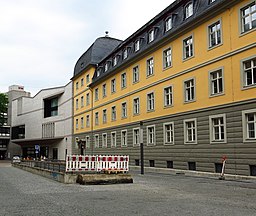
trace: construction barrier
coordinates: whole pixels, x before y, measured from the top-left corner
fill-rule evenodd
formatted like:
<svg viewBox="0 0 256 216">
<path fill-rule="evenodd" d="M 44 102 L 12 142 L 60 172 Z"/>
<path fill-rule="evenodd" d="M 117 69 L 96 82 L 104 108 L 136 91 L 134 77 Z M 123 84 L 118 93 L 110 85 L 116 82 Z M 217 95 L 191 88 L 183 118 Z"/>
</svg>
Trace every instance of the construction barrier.
<svg viewBox="0 0 256 216">
<path fill-rule="evenodd" d="M 81 155 L 68 155 L 66 158 L 66 172 L 72 172 L 93 171 L 99 172 L 104 171 L 116 171 L 128 172 L 129 170 L 129 156 L 121 156 L 117 155 L 113 156 L 103 155 L 98 155 L 94 156 L 88 155 L 83 156 Z"/>
</svg>

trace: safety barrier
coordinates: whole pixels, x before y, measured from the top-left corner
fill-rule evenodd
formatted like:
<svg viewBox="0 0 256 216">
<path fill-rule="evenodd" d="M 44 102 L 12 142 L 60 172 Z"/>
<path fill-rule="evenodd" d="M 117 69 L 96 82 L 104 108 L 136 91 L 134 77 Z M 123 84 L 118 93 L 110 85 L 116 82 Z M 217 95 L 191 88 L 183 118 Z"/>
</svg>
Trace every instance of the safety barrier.
<svg viewBox="0 0 256 216">
<path fill-rule="evenodd" d="M 117 171 L 128 172 L 129 170 L 129 156 L 125 156 L 115 155 L 116 156 L 109 155 L 111 156 L 105 155 L 98 155 L 94 156 L 88 155 L 83 156 L 81 155 L 68 155 L 66 159 L 66 172 L 72 172 L 93 171 L 99 172 L 104 171 Z"/>
</svg>

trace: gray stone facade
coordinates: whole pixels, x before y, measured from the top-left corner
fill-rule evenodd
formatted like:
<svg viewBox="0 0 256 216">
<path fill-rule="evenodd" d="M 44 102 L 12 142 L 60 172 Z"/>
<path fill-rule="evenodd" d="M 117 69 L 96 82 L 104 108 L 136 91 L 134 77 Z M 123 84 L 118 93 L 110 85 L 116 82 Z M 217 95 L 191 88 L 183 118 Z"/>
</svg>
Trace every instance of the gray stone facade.
<svg viewBox="0 0 256 216">
<path fill-rule="evenodd" d="M 143 122 L 144 165 L 150 167 L 150 160 L 154 167 L 163 168 L 172 168 L 185 170 L 190 169 L 194 169 L 198 171 L 211 172 L 219 172 L 219 166 L 222 162 L 222 157 L 227 156 L 226 172 L 230 174 L 249 175 L 253 174 L 255 165 L 256 149 L 255 147 L 256 143 L 243 139 L 243 135 L 246 127 L 243 123 L 243 114 L 245 111 L 256 110 L 256 100 L 240 102 L 211 108 L 172 115 L 154 119 L 148 119 Z M 139 145 L 134 145 L 134 140 L 133 128 L 140 129 L 140 121 L 134 124 L 124 125 L 118 127 L 105 129 L 84 134 L 76 135 L 81 139 L 85 139 L 88 135 L 90 138 L 90 144 L 84 154 L 91 154 L 130 155 L 130 165 L 136 165 L 140 160 L 140 149 Z M 225 131 L 226 141 L 222 143 L 215 143 L 211 141 L 211 127 L 210 120 L 211 116 L 225 116 Z M 189 144 L 185 142 L 184 132 L 184 122 L 190 119 L 196 119 L 196 132 L 197 142 Z M 173 123 L 174 139 L 173 144 L 164 144 L 164 123 Z M 147 145 L 147 126 L 155 126 L 155 145 Z M 121 130 L 127 130 L 127 147 L 121 146 Z M 111 147 L 111 133 L 116 132 L 116 147 Z M 102 147 L 102 134 L 107 133 L 107 148 Z M 99 148 L 95 148 L 95 135 L 99 135 Z M 191 168 L 191 165 L 196 167 Z"/>
</svg>

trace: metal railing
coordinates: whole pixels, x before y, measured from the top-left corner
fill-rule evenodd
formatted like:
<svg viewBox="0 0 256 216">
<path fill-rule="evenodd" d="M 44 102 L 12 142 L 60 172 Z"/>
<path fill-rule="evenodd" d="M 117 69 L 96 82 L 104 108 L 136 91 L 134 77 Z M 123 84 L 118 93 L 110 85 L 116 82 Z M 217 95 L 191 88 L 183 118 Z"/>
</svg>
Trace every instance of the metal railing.
<svg viewBox="0 0 256 216">
<path fill-rule="evenodd" d="M 66 165 L 65 161 L 46 161 L 28 160 L 23 160 L 19 163 L 22 165 L 26 165 L 25 166 L 37 168 L 53 171 L 60 172 L 64 173 L 66 170 Z"/>
</svg>

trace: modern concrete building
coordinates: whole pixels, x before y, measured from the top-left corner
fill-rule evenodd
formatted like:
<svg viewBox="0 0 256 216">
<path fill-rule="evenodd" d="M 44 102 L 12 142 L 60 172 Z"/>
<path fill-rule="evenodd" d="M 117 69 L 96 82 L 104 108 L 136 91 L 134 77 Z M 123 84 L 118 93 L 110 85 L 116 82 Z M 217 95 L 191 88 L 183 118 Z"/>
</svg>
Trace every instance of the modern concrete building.
<svg viewBox="0 0 256 216">
<path fill-rule="evenodd" d="M 12 120 L 12 101 L 20 97 L 26 96 L 24 97 L 30 97 L 30 92 L 25 91 L 24 86 L 20 85 L 11 85 L 13 86 L 9 86 L 8 92 L 5 94 L 7 94 L 9 103 L 8 103 L 7 122 L 8 127 L 10 128 Z M 10 159 L 15 155 L 21 155 L 21 147 L 18 145 L 10 141 L 8 145 L 7 144 L 6 158 Z"/>
<path fill-rule="evenodd" d="M 73 78 L 74 116 L 74 136 L 80 140 L 84 140 L 86 153 L 101 154 L 130 154 L 131 165 L 140 165 L 140 129 L 143 128 L 143 142 L 145 146 L 145 165 L 152 167 L 185 169 L 212 172 L 219 172 L 221 168 L 221 161 L 223 156 L 227 157 L 226 173 L 256 176 L 256 44 L 256 0 L 177 0 L 169 6 L 124 41 L 118 44 L 103 57 L 95 62 L 90 58 L 91 48 L 79 59 L 76 65 Z M 99 49 L 96 54 L 101 54 Z"/>
<path fill-rule="evenodd" d="M 18 85 L 12 85 L 11 87 L 10 85 L 8 92 L 4 94 L 6 94 L 8 98 L 9 103 L 8 104 L 8 110 L 6 114 L 5 112 L 5 122 L 3 126 L 0 126 L 0 159 L 9 159 L 13 157 L 13 155 L 20 155 L 21 153 L 21 147 L 11 142 L 10 141 L 10 130 L 11 120 L 12 100 L 16 99 L 22 96 L 30 96 L 30 93 L 24 90 L 24 86 Z"/>
<path fill-rule="evenodd" d="M 65 86 L 40 90 L 34 97 L 26 97 L 28 96 L 21 97 L 12 101 L 11 141 L 21 147 L 23 157 L 30 157 L 34 158 L 42 156 L 51 159 L 56 159 L 61 160 L 65 159 L 65 155 L 71 153 L 72 123 L 72 83 L 70 82 Z"/>
<path fill-rule="evenodd" d="M 7 156 L 7 149 L 9 144 L 10 138 L 10 126 L 7 125 L 7 113 L 4 113 L 4 124 L 0 126 L 0 160 L 2 160 L 6 158 Z"/>
</svg>

